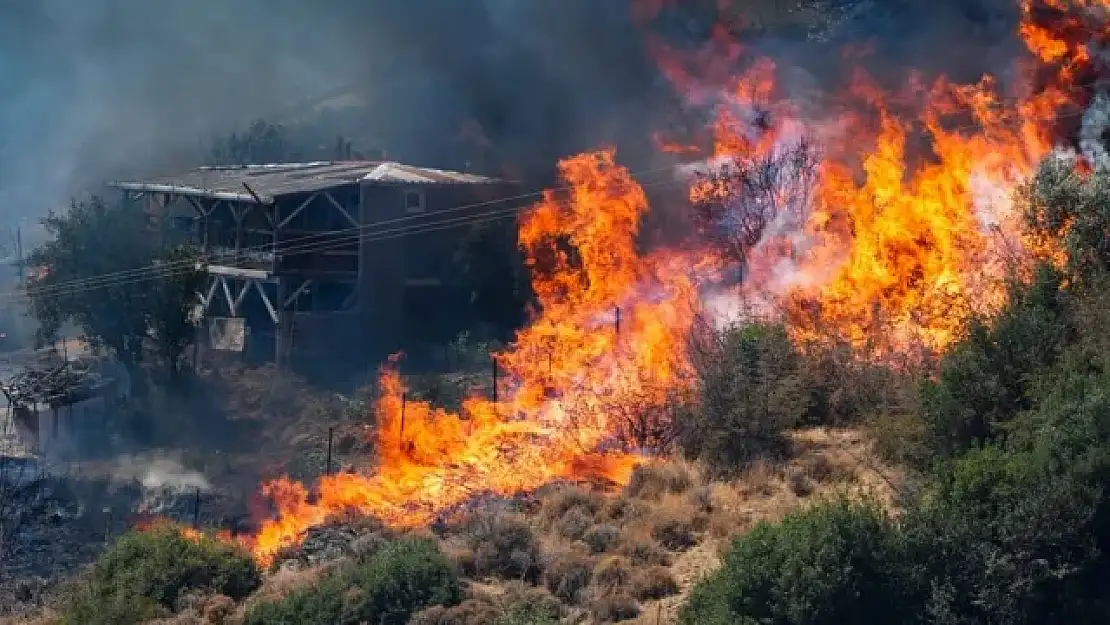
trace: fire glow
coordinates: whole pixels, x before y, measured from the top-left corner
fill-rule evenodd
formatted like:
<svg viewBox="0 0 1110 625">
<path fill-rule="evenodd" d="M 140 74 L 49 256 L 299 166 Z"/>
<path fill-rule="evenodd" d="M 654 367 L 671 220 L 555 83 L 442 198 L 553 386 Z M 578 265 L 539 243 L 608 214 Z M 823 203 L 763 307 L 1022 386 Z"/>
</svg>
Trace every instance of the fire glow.
<svg viewBox="0 0 1110 625">
<path fill-rule="evenodd" d="M 457 415 L 407 397 L 404 382 L 392 364 L 383 370 L 375 413 L 378 466 L 373 473 L 324 476 L 313 488 L 283 477 L 263 486 L 276 511 L 247 544 L 264 564 L 331 516 L 353 510 L 398 526 L 424 526 L 440 513 L 481 493 L 513 494 L 561 479 L 601 478 L 623 485 L 641 458 L 623 430 L 622 413 L 666 410 L 692 391 L 688 338 L 703 310 L 702 288 L 715 285 L 730 262 L 743 262 L 745 279 L 737 294 L 774 303 L 797 341 L 814 341 L 835 333 L 870 358 L 920 349 L 940 353 L 956 339 L 970 314 L 995 312 L 1004 302 L 1006 273 L 1052 253 L 1051 242 L 1034 244 L 1024 237 L 1011 195 L 1046 155 L 1075 137 L 1060 120 L 1091 105 L 1090 80 L 1096 69 L 1086 41 L 1106 38 L 1102 3 L 1025 0 L 1020 33 L 1031 52 L 1022 70 L 1029 80 L 1020 93 L 1001 93 L 991 76 L 969 85 L 909 75 L 903 93 L 885 93 L 862 72 L 822 118 L 808 120 L 778 91 L 774 62 L 756 58 L 732 78 L 722 80 L 722 67 L 733 67 L 744 56 L 743 46 L 721 37 L 712 46 L 718 56 L 700 54 L 692 63 L 657 42 L 652 47 L 673 84 L 693 101 L 703 99 L 709 85 L 726 87 L 711 128 L 712 148 L 700 153 L 711 163 L 750 164 L 809 138 L 820 152 L 810 190 L 794 196 L 774 188 L 768 199 L 780 208 L 739 260 L 702 241 L 676 250 L 640 251 L 636 239 L 649 202 L 642 188 L 610 149 L 568 158 L 558 166 L 565 189 L 550 192 L 520 220 L 519 241 L 532 267 L 538 306 L 535 318 L 496 359 L 505 374 L 494 399 L 471 396 Z M 699 178 L 690 181 L 690 201 L 728 204 L 741 198 L 725 179 Z M 923 137 L 931 147 L 926 158 L 911 153 L 911 140 Z M 640 17 L 648 18 L 663 0 L 639 4 Z M 666 151 L 688 155 L 697 149 L 671 142 Z"/>
</svg>

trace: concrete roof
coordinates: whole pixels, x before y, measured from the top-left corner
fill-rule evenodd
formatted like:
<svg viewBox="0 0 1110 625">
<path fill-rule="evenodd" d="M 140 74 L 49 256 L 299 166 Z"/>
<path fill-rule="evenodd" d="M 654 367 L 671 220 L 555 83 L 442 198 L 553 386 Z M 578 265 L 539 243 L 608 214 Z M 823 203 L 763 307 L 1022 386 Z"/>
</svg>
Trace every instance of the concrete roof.
<svg viewBox="0 0 1110 625">
<path fill-rule="evenodd" d="M 388 161 L 322 161 L 307 163 L 292 163 L 198 168 L 179 175 L 158 177 L 137 181 L 115 181 L 109 185 L 124 190 L 159 192 L 251 202 L 255 201 L 248 188 L 266 203 L 283 195 L 318 191 L 355 183 L 417 185 L 463 184 L 494 184 L 506 182 L 500 179 L 458 172 L 419 167 Z"/>
</svg>

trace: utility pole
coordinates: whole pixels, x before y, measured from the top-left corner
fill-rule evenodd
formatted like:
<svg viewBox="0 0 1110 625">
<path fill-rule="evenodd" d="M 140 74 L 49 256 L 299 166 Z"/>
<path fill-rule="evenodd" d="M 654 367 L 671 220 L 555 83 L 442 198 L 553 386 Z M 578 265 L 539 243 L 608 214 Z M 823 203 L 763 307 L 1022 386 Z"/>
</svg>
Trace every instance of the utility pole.
<svg viewBox="0 0 1110 625">
<path fill-rule="evenodd" d="M 17 258 L 18 280 L 20 288 L 25 287 L 25 278 L 24 259 L 21 232 L 21 226 L 16 226 L 16 250 Z"/>
<path fill-rule="evenodd" d="M 333 444 L 334 426 L 328 428 L 328 433 L 326 457 L 325 475 L 331 476 L 331 473 Z"/>
</svg>

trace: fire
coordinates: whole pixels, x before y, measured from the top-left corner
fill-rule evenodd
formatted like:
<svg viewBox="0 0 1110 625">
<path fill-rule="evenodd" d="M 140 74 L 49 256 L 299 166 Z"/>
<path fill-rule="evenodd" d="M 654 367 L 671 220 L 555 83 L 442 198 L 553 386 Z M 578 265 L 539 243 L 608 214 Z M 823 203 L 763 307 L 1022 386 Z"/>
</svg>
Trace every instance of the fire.
<svg viewBox="0 0 1110 625">
<path fill-rule="evenodd" d="M 520 221 L 519 241 L 531 267 L 538 305 L 532 322 L 496 360 L 504 375 L 493 398 L 470 397 L 458 415 L 411 398 L 393 362 L 383 370 L 375 413 L 379 465 L 373 473 L 328 475 L 311 488 L 284 477 L 263 486 L 276 511 L 249 545 L 264 564 L 331 516 L 353 510 L 401 526 L 419 526 L 479 493 L 512 494 L 560 479 L 601 478 L 624 484 L 645 450 L 666 445 L 643 419 L 667 421 L 675 404 L 689 399 L 693 371 L 686 345 L 707 290 L 718 292 L 722 275 L 741 275 L 741 294 L 778 307 L 797 341 L 846 340 L 867 358 L 944 350 L 956 340 L 970 314 L 995 312 L 1006 300 L 1001 278 L 1039 258 L 1060 259 L 1056 241 L 1032 241 L 1024 235 L 1012 192 L 1054 148 L 1076 148 L 1082 114 L 1096 102 L 1097 76 L 1106 73 L 1092 50 L 1110 41 L 1104 1 L 1023 0 L 1020 33 L 1029 50 L 1022 86 L 1002 88 L 991 75 L 969 85 L 910 73 L 899 91 L 887 92 L 861 70 L 843 93 L 819 95 L 817 106 L 798 107 L 779 85 L 779 67 L 770 59 L 755 58 L 720 25 L 703 51 L 679 53 L 649 35 L 648 46 L 665 74 L 694 108 L 715 105 L 712 123 L 688 144 L 654 136 L 661 150 L 676 155 L 702 154 L 701 174 L 690 179 L 689 200 L 707 215 L 701 231 L 716 230 L 718 238 L 672 250 L 644 251 L 636 244 L 649 199 L 610 149 L 574 156 L 558 165 L 566 189 L 549 191 Z M 674 0 L 640 0 L 636 17 L 645 23 Z"/>
<path fill-rule="evenodd" d="M 707 264 L 690 264 L 685 257 L 640 254 L 635 247 L 639 224 L 649 205 L 643 191 L 626 169 L 616 164 L 611 150 L 570 158 L 559 166 L 568 191 L 548 193 L 522 220 L 519 238 L 535 271 L 534 285 L 540 306 L 533 324 L 520 332 L 512 348 L 496 357 L 506 373 L 496 401 L 482 397 L 469 397 L 458 415 L 409 398 L 403 380 L 392 363 L 383 370 L 375 412 L 379 467 L 370 475 L 344 473 L 321 478 L 314 491 L 286 477 L 266 484 L 262 491 L 273 501 L 277 515 L 264 522 L 251 547 L 259 560 L 267 563 L 284 547 L 297 543 L 308 528 L 325 522 L 330 516 L 353 510 L 401 527 L 429 524 L 438 513 L 483 492 L 510 494 L 529 490 L 558 479 L 602 478 L 618 484 L 626 483 L 640 458 L 638 446 L 648 442 L 619 436 L 623 425 L 610 419 L 610 406 L 647 411 L 664 409 L 687 385 L 689 364 L 683 343 L 696 313 L 696 274 L 712 270 Z"/>
<path fill-rule="evenodd" d="M 738 242 L 731 251 L 746 267 L 745 295 L 758 300 L 777 302 L 798 342 L 845 340 L 867 355 L 882 357 L 914 351 L 940 352 L 958 338 L 969 315 L 994 313 L 1005 301 L 1002 279 L 1012 272 L 1023 276 L 1033 259 L 1061 260 L 1062 251 L 1055 241 L 1033 241 L 1023 232 L 1021 212 L 1013 206 L 1013 191 L 1057 145 L 1075 145 L 1074 114 L 1091 104 L 1092 78 L 1102 72 L 1089 48 L 1108 42 L 1106 2 L 1024 1 L 1020 33 L 1033 57 L 1023 69 L 1030 82 L 1018 93 L 1003 93 L 990 75 L 973 84 L 953 84 L 941 75 L 930 82 L 911 72 L 901 92 L 884 92 L 860 69 L 846 94 L 823 94 L 820 112 L 802 112 L 779 90 L 772 61 L 733 55 L 726 60 L 748 65 L 723 84 L 712 129 L 711 166 L 731 166 L 724 174 L 694 179 L 689 196 L 694 205 L 713 206 Z M 818 145 L 822 157 L 814 167 L 813 193 L 800 202 L 780 175 L 762 197 L 752 187 L 780 161 L 776 154 L 792 150 L 802 136 Z M 694 105 L 702 105 L 708 85 L 719 79 L 721 57 L 706 66 L 694 55 L 656 48 L 665 72 Z M 751 237 L 753 214 L 762 236 Z M 716 39 L 706 47 L 722 48 Z"/>
</svg>

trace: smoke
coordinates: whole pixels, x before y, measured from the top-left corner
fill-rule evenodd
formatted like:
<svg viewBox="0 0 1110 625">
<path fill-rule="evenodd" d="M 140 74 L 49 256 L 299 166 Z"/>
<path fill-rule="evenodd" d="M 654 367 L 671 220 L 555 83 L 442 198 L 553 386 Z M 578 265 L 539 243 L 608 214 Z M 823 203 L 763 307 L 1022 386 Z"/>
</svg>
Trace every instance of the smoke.
<svg viewBox="0 0 1110 625">
<path fill-rule="evenodd" d="M 241 128 L 255 118 L 287 124 L 311 123 L 321 144 L 333 143 L 340 133 L 365 150 L 383 150 L 392 158 L 425 165 L 503 173 L 540 185 L 551 181 L 554 161 L 565 155 L 611 143 L 634 170 L 659 166 L 650 133 L 681 116 L 678 99 L 646 49 L 642 23 L 634 21 L 632 6 L 640 1 L 562 0 L 558 2 L 398 0 L 322 0 L 311 3 L 283 0 L 103 1 L 43 0 L 31 3 L 0 2 L 0 216 L 32 220 L 108 178 L 162 173 L 199 164 L 211 137 Z M 845 7 L 825 26 L 827 43 L 807 42 L 805 36 L 744 42 L 772 55 L 810 82 L 845 75 L 852 64 L 827 51 L 877 35 L 920 31 L 920 22 L 904 5 L 881 11 L 864 0 L 815 4 Z M 896 38 L 897 51 L 879 58 L 918 61 L 917 66 L 963 69 L 988 63 L 992 37 L 940 35 L 938 31 L 980 32 L 968 25 L 1001 23 L 991 12 L 976 14 L 981 3 L 929 3 L 930 33 Z M 705 41 L 719 16 L 713 2 L 675 2 L 671 11 L 645 26 L 688 48 Z M 321 114 L 313 103 L 338 90 L 348 96 L 329 114 Z"/>
<path fill-rule="evenodd" d="M 206 492 L 211 489 L 210 483 L 202 473 L 186 468 L 179 457 L 167 456 L 125 456 L 116 460 L 111 475 L 116 481 L 125 482 L 137 481 L 145 491 L 158 491 L 191 492 L 198 489 Z"/>
<path fill-rule="evenodd" d="M 289 124 L 315 117 L 311 99 L 343 87 L 355 105 L 320 122 L 321 142 L 335 141 L 335 133 L 355 138 L 360 147 L 384 149 L 391 157 L 423 164 L 465 167 L 478 151 L 475 140 L 459 137 L 465 121 L 476 120 L 492 146 L 487 163 L 513 163 L 527 174 L 561 155 L 619 139 L 632 120 L 658 108 L 648 96 L 655 80 L 623 3 L 607 3 L 607 9 L 583 0 L 555 3 L 398 1 L 325 0 L 313 3 L 276 0 L 157 2 L 45 0 L 35 3 L 0 3 L 0 80 L 5 96 L 0 105 L 0 215 L 32 219 L 64 205 L 69 197 L 110 177 L 142 175 L 195 165 L 205 151 L 201 144 L 216 134 L 239 129 L 255 118 Z"/>
</svg>

